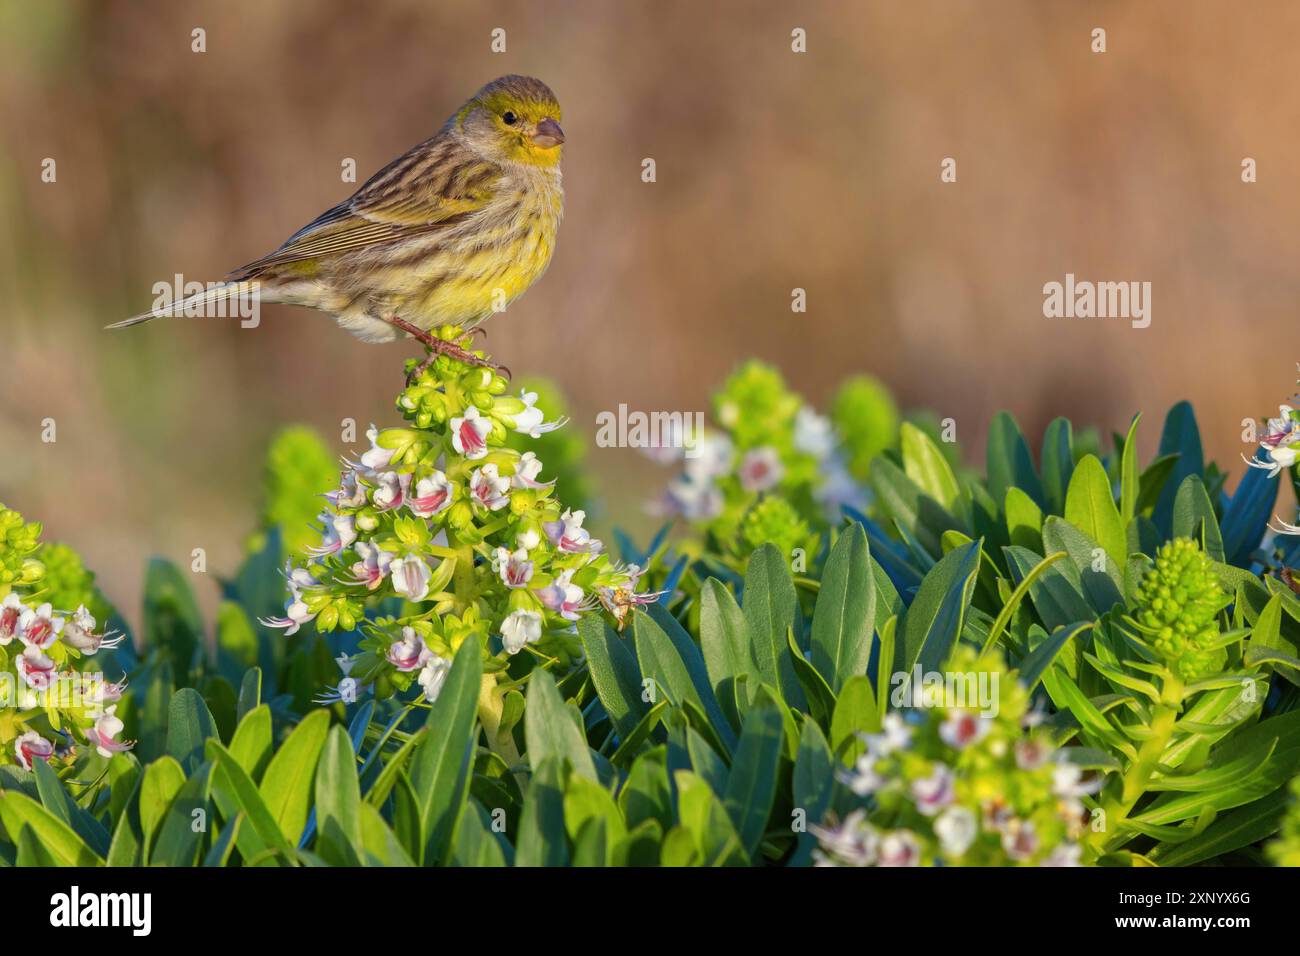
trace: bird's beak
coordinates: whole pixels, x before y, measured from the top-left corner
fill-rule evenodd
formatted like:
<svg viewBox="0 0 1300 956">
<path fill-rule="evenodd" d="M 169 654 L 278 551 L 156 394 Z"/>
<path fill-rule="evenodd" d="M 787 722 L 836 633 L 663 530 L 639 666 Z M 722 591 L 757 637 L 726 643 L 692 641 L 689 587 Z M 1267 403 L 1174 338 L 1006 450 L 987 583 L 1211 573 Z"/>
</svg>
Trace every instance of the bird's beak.
<svg viewBox="0 0 1300 956">
<path fill-rule="evenodd" d="M 551 148 L 565 143 L 565 137 L 562 129 L 556 121 L 550 118 L 546 118 L 539 122 L 531 135 L 533 145 L 540 148 Z"/>
</svg>

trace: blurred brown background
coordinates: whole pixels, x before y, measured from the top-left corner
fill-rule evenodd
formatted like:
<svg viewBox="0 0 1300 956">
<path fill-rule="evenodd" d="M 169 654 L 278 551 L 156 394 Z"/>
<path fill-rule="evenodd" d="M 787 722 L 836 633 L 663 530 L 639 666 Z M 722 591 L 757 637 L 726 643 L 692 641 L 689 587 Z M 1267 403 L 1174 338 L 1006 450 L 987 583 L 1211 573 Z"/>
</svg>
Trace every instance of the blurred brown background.
<svg viewBox="0 0 1300 956">
<path fill-rule="evenodd" d="M 1293 387 L 1300 205 L 1300 104 L 1295 75 L 1300 6 L 1292 2 L 845 2 L 468 2 L 263 0 L 98 2 L 0 0 L 0 497 L 82 551 L 114 600 L 133 610 L 145 556 L 207 548 L 211 571 L 230 571 L 255 517 L 262 448 L 279 425 L 304 420 L 337 441 L 340 418 L 389 423 L 407 345 L 364 346 L 317 313 L 268 306 L 256 331 L 228 322 L 165 321 L 110 335 L 101 326 L 151 306 L 155 281 L 212 279 L 267 250 L 356 187 L 340 180 L 341 161 L 354 157 L 359 181 L 431 132 L 484 81 L 511 71 L 543 77 L 564 103 L 566 218 L 550 273 L 490 329 L 489 347 L 518 373 L 547 374 L 562 383 L 586 432 L 600 409 L 695 410 L 738 360 L 754 355 L 779 363 L 794 386 L 821 404 L 844 375 L 864 369 L 884 378 L 902 402 L 955 417 L 969 457 L 979 460 L 987 421 L 1000 407 L 1014 411 L 1033 437 L 1057 413 L 1110 431 L 1144 410 L 1143 453 L 1152 453 L 1164 410 L 1180 397 L 1194 400 L 1209 453 L 1239 473 L 1241 418 L 1267 414 Z M 1153 325 L 1137 331 L 1121 320 L 1045 320 L 1041 286 L 1070 272 L 1082 279 L 1152 281 Z M 627 449 L 592 451 L 610 519 L 644 529 L 640 503 L 666 476 Z M 940 184 L 939 162 L 957 158 L 958 183 Z M 807 289 L 808 314 L 790 313 L 791 288 Z M 1257 159 L 1259 183 L 1241 183 L 1241 160 Z M 807 54 L 790 52 L 792 28 L 807 29 Z M 1106 28 L 1108 52 L 1092 54 L 1090 30 Z M 41 419 L 57 420 L 57 443 L 40 443 Z M 507 30 L 507 53 L 489 51 L 494 27 Z M 656 159 L 658 182 L 641 182 L 642 158 Z M 205 28 L 207 53 L 190 52 L 193 28 Z M 44 158 L 57 160 L 57 183 L 41 182 Z"/>
</svg>

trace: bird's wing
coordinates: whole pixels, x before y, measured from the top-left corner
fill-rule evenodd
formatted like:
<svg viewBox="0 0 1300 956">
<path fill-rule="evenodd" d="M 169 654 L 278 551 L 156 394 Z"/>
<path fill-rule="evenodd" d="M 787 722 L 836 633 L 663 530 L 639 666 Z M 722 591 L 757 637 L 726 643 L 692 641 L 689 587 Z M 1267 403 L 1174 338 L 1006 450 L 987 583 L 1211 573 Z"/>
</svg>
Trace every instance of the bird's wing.
<svg viewBox="0 0 1300 956">
<path fill-rule="evenodd" d="M 483 209 L 493 196 L 502 169 L 471 154 L 457 143 L 440 136 L 419 145 L 378 172 L 350 198 L 328 210 L 297 232 L 275 251 L 230 273 L 233 279 L 248 279 L 276 272 L 279 267 L 310 262 L 377 245 L 397 242 L 446 229 L 464 221 Z"/>
</svg>

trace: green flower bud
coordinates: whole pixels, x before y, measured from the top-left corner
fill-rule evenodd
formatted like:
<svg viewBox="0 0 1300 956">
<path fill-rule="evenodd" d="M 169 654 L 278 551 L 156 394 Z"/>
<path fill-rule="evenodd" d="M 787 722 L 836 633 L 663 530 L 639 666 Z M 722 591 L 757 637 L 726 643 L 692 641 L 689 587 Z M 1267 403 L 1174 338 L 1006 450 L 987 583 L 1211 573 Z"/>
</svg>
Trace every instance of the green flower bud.
<svg viewBox="0 0 1300 956">
<path fill-rule="evenodd" d="M 784 554 L 790 554 L 794 549 L 805 545 L 810 534 L 810 527 L 784 498 L 777 496 L 766 496 L 745 515 L 741 527 L 741 536 L 744 546 L 744 552 L 748 553 L 768 542 L 773 544 Z"/>
<path fill-rule="evenodd" d="M 1136 621 L 1140 628 L 1151 640 L 1156 651 L 1176 674 L 1187 680 L 1201 679 L 1222 670 L 1226 662 L 1227 649 L 1208 647 L 1220 634 L 1218 615 L 1231 599 L 1220 585 L 1211 561 L 1193 540 L 1179 537 L 1162 546 L 1157 553 L 1155 565 L 1145 576 L 1138 590 Z"/>
</svg>

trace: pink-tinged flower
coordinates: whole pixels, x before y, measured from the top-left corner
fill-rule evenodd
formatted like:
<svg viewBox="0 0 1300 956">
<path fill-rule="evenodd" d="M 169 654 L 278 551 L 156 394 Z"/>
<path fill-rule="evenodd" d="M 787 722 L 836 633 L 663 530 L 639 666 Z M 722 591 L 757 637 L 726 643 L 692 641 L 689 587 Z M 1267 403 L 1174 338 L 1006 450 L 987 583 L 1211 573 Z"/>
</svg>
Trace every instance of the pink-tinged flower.
<svg viewBox="0 0 1300 956">
<path fill-rule="evenodd" d="M 877 759 L 886 757 L 897 751 L 907 749 L 911 742 L 912 732 L 902 717 L 897 712 L 890 712 L 882 719 L 882 729 L 880 733 L 860 735 L 869 750 Z"/>
<path fill-rule="evenodd" d="M 535 611 L 520 609 L 514 611 L 505 618 L 500 626 L 503 646 L 508 654 L 513 655 L 517 653 L 527 644 L 536 642 L 542 636 L 543 620 L 542 615 Z"/>
<path fill-rule="evenodd" d="M 431 655 L 424 665 L 417 681 L 423 689 L 425 700 L 431 703 L 436 700 L 445 682 L 451 666 L 451 662 L 445 658 L 435 655 Z"/>
<path fill-rule="evenodd" d="M 133 746 L 133 742 L 120 741 L 115 738 L 123 731 L 124 724 L 115 714 L 115 705 L 106 709 L 103 715 L 97 719 L 93 728 L 87 732 L 88 739 L 96 748 L 99 754 L 110 759 L 114 754 L 127 751 Z"/>
<path fill-rule="evenodd" d="M 31 771 L 33 767 L 33 762 L 38 759 L 48 761 L 54 751 L 54 745 L 32 730 L 19 736 L 15 742 L 15 754 L 19 763 L 24 770 Z"/>
<path fill-rule="evenodd" d="M 19 624 L 22 615 L 27 609 L 15 593 L 9 593 L 0 604 L 0 646 L 8 645 L 17 636 Z"/>
<path fill-rule="evenodd" d="M 946 765 L 936 763 L 929 777 L 914 780 L 911 785 L 911 796 L 919 812 L 926 816 L 933 816 L 953 802 L 955 795 L 955 781 L 953 773 Z"/>
<path fill-rule="evenodd" d="M 784 469 L 777 451 L 769 445 L 751 450 L 744 455 L 739 470 L 739 480 L 745 490 L 751 492 L 761 492 L 769 490 L 779 483 L 784 474 Z"/>
<path fill-rule="evenodd" d="M 55 673 L 55 665 L 53 660 L 44 654 L 38 646 L 30 645 L 14 660 L 18 675 L 22 681 L 34 690 L 41 691 L 48 689 Z"/>
<path fill-rule="evenodd" d="M 386 658 L 398 671 L 407 672 L 423 667 L 432 654 L 425 644 L 423 638 L 410 626 L 402 628 L 402 637 L 388 648 Z"/>
<path fill-rule="evenodd" d="M 910 867 L 920 865 L 920 845 L 915 835 L 909 830 L 900 830 L 885 834 L 880 840 L 879 851 L 879 865 L 887 867 Z"/>
<path fill-rule="evenodd" d="M 510 588 L 520 588 L 526 586 L 533 576 L 535 571 L 534 562 L 529 559 L 527 551 L 521 548 L 513 552 L 504 547 L 498 547 L 494 553 L 493 568 L 498 574 L 505 585 Z"/>
<path fill-rule="evenodd" d="M 492 427 L 491 421 L 483 416 L 475 406 L 471 405 L 466 409 L 463 417 L 453 417 L 450 422 L 453 448 L 460 454 L 471 460 L 482 459 L 488 452 L 486 441 Z"/>
<path fill-rule="evenodd" d="M 409 475 L 392 472 L 382 472 L 375 476 L 371 496 L 376 509 L 380 512 L 391 510 L 399 507 L 403 504 L 410 477 Z"/>
<path fill-rule="evenodd" d="M 544 416 L 541 410 L 535 407 L 538 396 L 535 392 L 521 391 L 520 399 L 525 406 L 524 410 L 514 417 L 514 430 L 535 439 L 539 438 L 543 434 L 558 429 L 568 422 L 567 418 L 548 423 L 544 422 Z"/>
<path fill-rule="evenodd" d="M 1040 848 L 1040 841 L 1037 835 L 1034 825 L 1031 821 L 1013 818 L 1006 823 L 1002 831 L 1002 845 L 1009 858 L 1019 861 L 1029 860 Z"/>
<path fill-rule="evenodd" d="M 348 468 L 342 475 L 339 489 L 326 493 L 325 498 L 336 508 L 358 508 L 366 503 L 365 490 L 358 480 L 358 476 L 355 468 Z"/>
<path fill-rule="evenodd" d="M 809 831 L 819 840 L 820 848 L 814 851 L 814 858 L 817 866 L 834 866 L 843 865 L 859 867 L 873 866 L 878 862 L 880 842 L 879 832 L 867 822 L 865 812 L 859 809 L 850 812 L 839 826 L 824 827 L 810 824 Z"/>
<path fill-rule="evenodd" d="M 574 554 L 599 553 L 603 546 L 599 540 L 593 538 L 582 526 L 585 519 L 585 511 L 566 510 L 558 521 L 546 522 L 543 527 L 553 547 L 564 553 Z"/>
<path fill-rule="evenodd" d="M 83 699 L 92 706 L 101 706 L 105 704 L 114 704 L 121 700 L 127 685 L 126 678 L 116 683 L 111 683 L 98 676 L 88 679 L 85 683 L 82 690 Z"/>
<path fill-rule="evenodd" d="M 408 497 L 407 506 L 413 513 L 422 518 L 428 518 L 440 513 L 452 504 L 453 487 L 443 472 L 435 470 L 432 474 L 417 481 L 414 494 Z"/>
<path fill-rule="evenodd" d="M 961 750 L 972 744 L 979 742 L 989 731 L 989 722 L 980 718 L 976 713 L 963 710 L 954 710 L 949 712 L 939 729 L 940 738 L 950 747 Z"/>
<path fill-rule="evenodd" d="M 959 805 L 953 805 L 944 810 L 934 822 L 934 831 L 944 853 L 953 858 L 961 857 L 972 844 L 978 833 L 978 822 L 974 813 L 967 808 Z"/>
<path fill-rule="evenodd" d="M 379 432 L 376 427 L 372 424 L 365 434 L 371 443 L 371 448 L 360 456 L 360 464 L 371 473 L 389 467 L 395 454 L 395 449 L 382 448 L 378 443 Z"/>
<path fill-rule="evenodd" d="M 515 471 L 511 479 L 513 487 L 521 489 L 542 489 L 550 487 L 555 484 L 554 480 L 547 482 L 542 482 L 538 480 L 543 465 L 534 452 L 529 451 L 524 453 L 516 464 Z"/>
<path fill-rule="evenodd" d="M 1016 763 L 1019 768 L 1025 770 L 1034 770 L 1044 765 L 1053 752 L 1051 747 L 1043 741 L 1031 738 L 1016 741 L 1014 750 Z"/>
<path fill-rule="evenodd" d="M 590 603 L 585 597 L 583 590 L 570 582 L 574 571 L 570 569 L 563 572 L 547 587 L 533 592 L 547 609 L 557 613 L 567 620 L 576 621 L 582 612 L 590 608 Z"/>
<path fill-rule="evenodd" d="M 507 506 L 509 502 L 510 479 L 500 476 L 496 464 L 489 463 L 472 472 L 470 482 L 470 497 L 476 504 L 490 510 L 498 510 Z"/>
<path fill-rule="evenodd" d="M 305 568 L 295 568 L 286 564 L 285 572 L 291 599 L 286 604 L 286 614 L 281 617 L 259 618 L 259 623 L 270 628 L 283 629 L 286 637 L 296 634 L 302 625 L 313 620 L 317 614 L 309 609 L 302 596 L 304 591 L 320 588 L 320 582 Z"/>
<path fill-rule="evenodd" d="M 801 407 L 795 417 L 793 441 L 796 450 L 812 456 L 820 461 L 830 456 L 835 451 L 836 439 L 833 427 L 829 419 L 817 413 L 812 407 L 806 405 Z"/>
<path fill-rule="evenodd" d="M 355 517 L 351 515 L 333 515 L 328 512 L 322 512 L 319 518 L 324 524 L 322 544 L 307 548 L 308 553 L 318 557 L 336 553 L 350 546 L 357 539 Z"/>
<path fill-rule="evenodd" d="M 1247 459 L 1242 455 L 1244 462 L 1252 467 L 1266 470 L 1270 478 L 1276 476 L 1284 469 L 1293 466 L 1297 459 L 1297 451 L 1289 447 L 1265 449 L 1268 459 L 1262 459 L 1258 457 Z"/>
<path fill-rule="evenodd" d="M 710 520 L 720 514 L 724 507 L 724 498 L 719 488 L 709 480 L 696 480 L 684 473 L 671 481 L 658 502 L 652 503 L 650 510 L 657 515 L 668 517 L 679 515 L 689 520 Z"/>
<path fill-rule="evenodd" d="M 351 568 L 355 583 L 364 585 L 369 590 L 375 590 L 381 586 L 384 578 L 388 575 L 394 555 L 368 541 L 357 541 L 353 548 L 361 559 L 353 564 Z"/>
<path fill-rule="evenodd" d="M 432 573 L 428 565 L 419 556 L 409 555 L 392 560 L 390 567 L 390 573 L 392 585 L 395 591 L 413 602 L 423 601 L 427 597 Z"/>
<path fill-rule="evenodd" d="M 66 621 L 61 637 L 62 641 L 86 655 L 93 655 L 103 648 L 113 648 L 120 644 L 123 639 L 121 635 L 96 634 L 96 620 L 84 605 L 80 605 L 70 620 Z"/>
<path fill-rule="evenodd" d="M 41 649 L 47 648 L 58 640 L 65 623 L 63 618 L 54 615 L 51 604 L 44 603 L 34 610 L 25 609 L 20 616 L 17 634 L 24 645 Z"/>
</svg>

